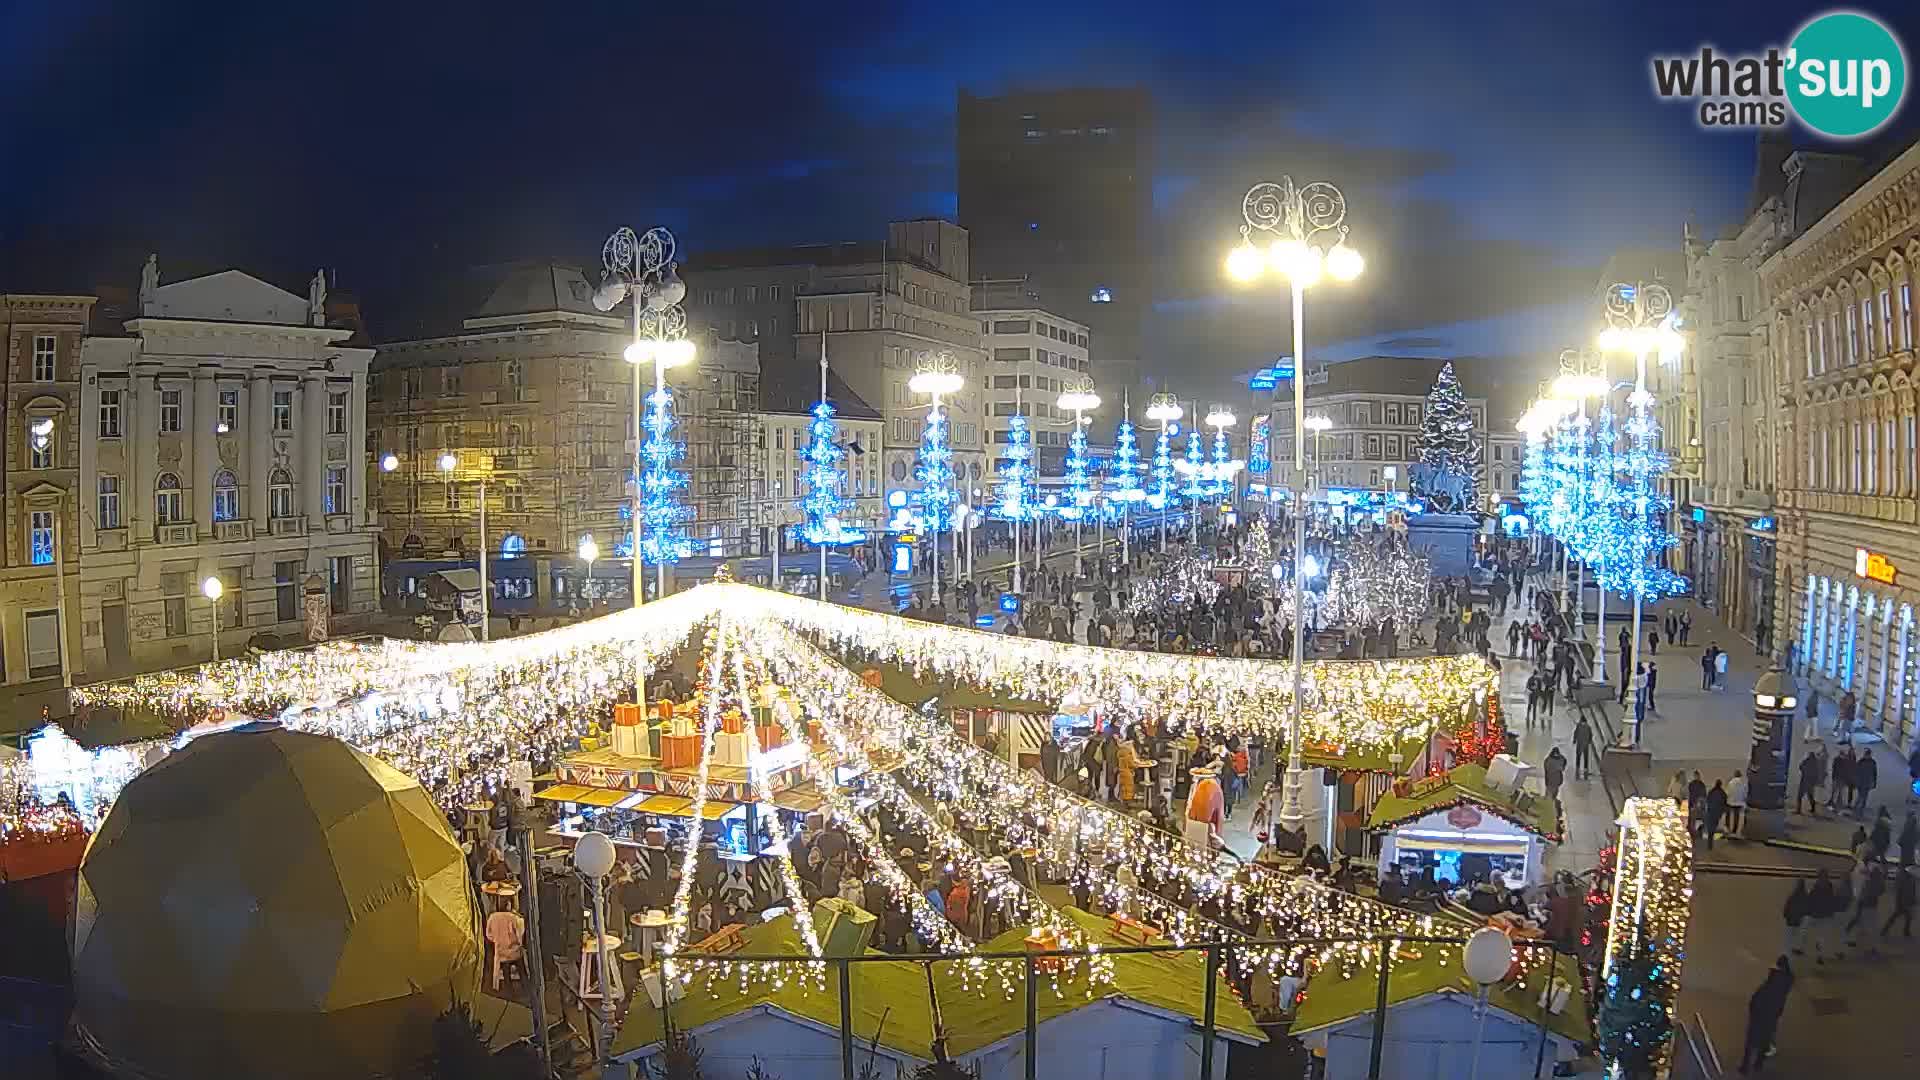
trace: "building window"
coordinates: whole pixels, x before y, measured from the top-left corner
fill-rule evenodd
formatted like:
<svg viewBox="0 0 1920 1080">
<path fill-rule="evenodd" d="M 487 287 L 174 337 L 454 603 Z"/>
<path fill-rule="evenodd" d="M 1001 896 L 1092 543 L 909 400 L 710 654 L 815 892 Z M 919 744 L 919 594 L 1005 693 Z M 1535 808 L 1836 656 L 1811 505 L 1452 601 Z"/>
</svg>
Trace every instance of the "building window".
<svg viewBox="0 0 1920 1080">
<path fill-rule="evenodd" d="M 521 361 L 517 359 L 509 359 L 505 365 L 505 379 L 508 386 L 513 392 L 517 393 L 522 389 L 524 373 Z"/>
<path fill-rule="evenodd" d="M 509 424 L 506 430 L 505 447 L 509 449 L 517 449 L 522 445 L 523 429 L 517 424 Z"/>
<path fill-rule="evenodd" d="M 289 390 L 277 390 L 272 392 L 272 424 L 274 432 L 285 433 L 293 431 L 293 392 Z"/>
<path fill-rule="evenodd" d="M 1827 321 L 1816 317 L 1814 321 L 1814 327 L 1816 348 L 1809 361 L 1809 375 L 1824 373 L 1827 367 Z"/>
<path fill-rule="evenodd" d="M 1903 283 L 1900 288 L 1899 315 L 1899 323 L 1902 328 L 1901 341 L 1903 346 L 1911 348 L 1913 341 L 1913 317 L 1911 297 L 1911 287 L 1909 283 Z"/>
<path fill-rule="evenodd" d="M 163 389 L 160 393 L 160 409 L 159 430 L 163 433 L 179 433 L 182 429 L 181 391 L 177 389 Z"/>
<path fill-rule="evenodd" d="M 345 468 L 341 466 L 329 466 L 325 472 L 324 507 L 326 514 L 340 514 L 346 512 L 346 499 Z"/>
<path fill-rule="evenodd" d="M 349 394 L 345 392 L 329 392 L 327 403 L 327 434 L 342 435 L 347 434 L 347 423 Z"/>
<path fill-rule="evenodd" d="M 121 390 L 101 390 L 99 394 L 98 435 L 102 438 L 119 438 L 121 434 Z"/>
<path fill-rule="evenodd" d="M 222 469 L 213 478 L 212 514 L 215 522 L 231 521 L 238 518 L 238 492 L 236 479 L 233 472 Z"/>
<path fill-rule="evenodd" d="M 1879 293 L 1879 306 L 1881 326 L 1881 346 L 1884 351 L 1891 352 L 1898 344 L 1898 339 L 1895 331 L 1891 292 L 1890 288 L 1882 288 Z"/>
<path fill-rule="evenodd" d="M 1863 297 L 1859 302 L 1860 312 L 1859 316 L 1862 351 L 1861 360 L 1871 359 L 1874 348 L 1873 325 L 1873 306 L 1871 297 Z"/>
<path fill-rule="evenodd" d="M 298 619 L 300 585 L 299 581 L 300 565 L 299 561 L 280 561 L 275 563 L 275 581 L 276 621 L 284 623 Z"/>
<path fill-rule="evenodd" d="M 54 335 L 34 335 L 32 343 L 32 356 L 31 361 L 32 381 L 41 382 L 52 382 L 56 380 L 56 339 Z"/>
<path fill-rule="evenodd" d="M 163 602 L 165 637 L 180 637 L 188 635 L 185 597 L 168 597 Z"/>
<path fill-rule="evenodd" d="M 28 465 L 30 469 L 43 470 L 55 467 L 55 450 L 56 442 L 53 436 L 54 420 L 48 416 L 29 416 L 30 430 L 27 438 L 29 460 Z"/>
<path fill-rule="evenodd" d="M 448 396 L 456 396 L 463 393 L 461 368 L 456 365 L 449 365 L 441 369 L 441 379 L 444 394 Z"/>
<path fill-rule="evenodd" d="M 1861 357 L 1860 326 L 1854 310 L 1849 306 L 1846 315 L 1847 362 L 1849 366 L 1859 364 Z"/>
<path fill-rule="evenodd" d="M 352 576 L 352 556 L 339 556 L 328 559 L 328 588 L 331 612 L 336 615 L 348 611 Z"/>
<path fill-rule="evenodd" d="M 225 434 L 237 430 L 239 415 L 239 390 L 218 390 L 217 399 L 217 420 L 216 433 Z"/>
<path fill-rule="evenodd" d="M 97 498 L 96 529 L 116 529 L 120 527 L 120 514 L 118 477 L 113 475 L 102 475 L 97 478 Z"/>
<path fill-rule="evenodd" d="M 29 515 L 30 562 L 34 565 L 49 565 L 55 562 L 54 543 L 55 517 L 52 510 L 33 510 Z"/>
<path fill-rule="evenodd" d="M 504 508 L 507 512 L 516 513 L 524 513 L 526 509 L 526 501 L 524 490 L 517 486 L 510 486 L 505 489 L 503 497 Z"/>
<path fill-rule="evenodd" d="M 450 511 L 457 511 L 461 509 L 459 486 L 449 482 L 446 486 L 446 508 Z"/>
<path fill-rule="evenodd" d="M 185 521 L 180 483 L 176 475 L 171 473 L 163 473 L 157 478 L 155 494 L 156 520 L 159 525 L 169 525 Z"/>
<path fill-rule="evenodd" d="M 270 518 L 279 519 L 293 518 L 294 514 L 294 494 L 291 476 L 285 468 L 275 468 L 270 475 L 268 491 L 269 496 L 268 513 Z"/>
</svg>

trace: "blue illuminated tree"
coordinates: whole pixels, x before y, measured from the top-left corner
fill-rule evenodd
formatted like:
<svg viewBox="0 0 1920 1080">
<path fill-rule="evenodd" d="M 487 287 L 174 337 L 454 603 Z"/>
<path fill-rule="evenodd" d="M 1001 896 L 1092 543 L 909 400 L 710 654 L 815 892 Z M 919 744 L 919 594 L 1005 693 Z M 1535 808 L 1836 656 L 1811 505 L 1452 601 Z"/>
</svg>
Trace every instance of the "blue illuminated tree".
<svg viewBox="0 0 1920 1080">
<path fill-rule="evenodd" d="M 689 483 L 688 475 L 678 467 L 685 455 L 685 446 L 677 434 L 671 389 L 662 387 L 649 395 L 642 425 L 647 437 L 642 446 L 643 471 L 641 493 L 641 556 L 647 564 L 675 563 L 691 555 L 692 544 L 684 525 L 693 518 L 692 510 L 680 502 L 680 493 Z"/>
<path fill-rule="evenodd" d="M 1114 450 L 1108 470 L 1112 501 L 1124 504 L 1139 501 L 1144 497 L 1142 477 L 1146 467 L 1140 462 L 1135 429 L 1129 420 L 1123 420 L 1116 429 Z"/>
<path fill-rule="evenodd" d="M 1091 464 L 1084 424 L 1076 422 L 1069 439 L 1068 451 L 1065 461 L 1065 478 L 1067 486 L 1067 497 L 1059 509 L 1060 518 L 1071 521 L 1081 519 L 1090 503 L 1089 474 Z"/>
<path fill-rule="evenodd" d="M 1544 529 L 1552 486 L 1549 468 L 1549 451 L 1544 434 L 1528 433 L 1523 463 L 1520 495 L 1528 517 L 1536 529 Z"/>
<path fill-rule="evenodd" d="M 1254 417 L 1251 425 L 1249 454 L 1247 469 L 1250 475 L 1255 478 L 1254 483 L 1264 486 L 1271 467 L 1270 450 L 1268 445 L 1270 426 L 1266 414 Z"/>
<path fill-rule="evenodd" d="M 951 528 L 958 499 L 954 486 L 955 476 L 945 414 L 936 404 L 929 411 L 923 432 L 915 468 L 915 476 L 920 486 L 914 497 L 920 527 L 931 533 L 943 533 Z"/>
<path fill-rule="evenodd" d="M 1171 504 L 1174 495 L 1173 482 L 1175 471 L 1172 455 L 1172 436 L 1178 429 L 1166 424 L 1159 432 L 1152 461 L 1153 490 L 1148 501 L 1155 510 L 1164 510 Z"/>
<path fill-rule="evenodd" d="M 1232 489 L 1233 470 L 1229 437 L 1226 428 L 1222 426 L 1215 429 L 1215 433 L 1212 454 L 1212 468 L 1210 486 L 1211 493 L 1216 497 L 1225 497 Z"/>
<path fill-rule="evenodd" d="M 1000 482 L 994 512 L 1000 518 L 1013 522 L 1027 521 L 1038 509 L 1035 498 L 1032 440 L 1026 417 L 1015 415 L 1009 418 L 1008 436 L 1004 454 L 999 463 Z"/>
<path fill-rule="evenodd" d="M 844 495 L 846 450 L 838 441 L 838 427 L 833 406 L 823 399 L 813 407 L 809 424 L 809 442 L 801 453 L 806 493 L 798 502 L 802 520 L 797 531 L 803 540 L 814 545 L 833 545 L 859 542 L 865 538 L 864 531 L 849 528 L 842 519 L 848 507 Z"/>
<path fill-rule="evenodd" d="M 1618 513 L 1605 518 L 1607 561 L 1597 576 L 1602 586 L 1623 596 L 1651 600 L 1687 592 L 1687 579 L 1666 566 L 1665 552 L 1679 541 L 1663 524 L 1672 501 L 1657 491 L 1657 480 L 1669 473 L 1669 457 L 1658 448 L 1660 428 L 1651 412 L 1652 394 L 1644 389 L 1636 389 L 1629 398 L 1630 413 L 1623 427 L 1625 445 L 1616 462 L 1619 478 Z"/>
<path fill-rule="evenodd" d="M 1208 470 L 1204 452 L 1202 436 L 1197 429 L 1189 429 L 1185 457 L 1180 466 L 1180 471 L 1187 478 L 1182 493 L 1191 504 L 1197 502 L 1211 494 L 1207 478 Z"/>
</svg>

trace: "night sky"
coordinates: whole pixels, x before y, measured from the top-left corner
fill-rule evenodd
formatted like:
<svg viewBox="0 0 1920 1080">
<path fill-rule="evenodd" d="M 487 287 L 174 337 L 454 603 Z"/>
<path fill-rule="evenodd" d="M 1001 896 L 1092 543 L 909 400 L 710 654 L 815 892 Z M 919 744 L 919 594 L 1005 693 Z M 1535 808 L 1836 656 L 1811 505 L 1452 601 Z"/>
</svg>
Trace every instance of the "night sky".
<svg viewBox="0 0 1920 1080">
<path fill-rule="evenodd" d="M 1374 351 L 1541 359 L 1586 336 L 1591 293 L 1606 255 L 1624 246 L 1674 246 L 1689 215 L 1711 233 L 1743 212 L 1752 166 L 1752 132 L 1706 133 L 1685 105 L 1657 103 L 1646 71 L 1649 54 L 1779 44 L 1822 5 L 1764 3 L 1179 5 L 899 4 L 658 4 L 144 3 L 21 0 L 11 5 L 0 53 L 0 282 L 11 288 L 71 287 L 76 272 L 133 282 L 146 249 L 173 263 L 238 265 L 295 286 L 323 264 L 362 302 L 375 332 L 421 282 L 477 262 L 548 256 L 589 263 L 612 226 L 668 224 L 690 250 L 878 237 L 885 218 L 955 214 L 954 95 L 1070 85 L 1146 85 L 1159 112 L 1153 196 L 1159 283 L 1146 368 L 1201 372 L 1219 384 L 1281 352 L 1288 328 L 1279 293 L 1235 293 L 1219 273 L 1246 185 L 1284 173 L 1341 184 L 1369 271 L 1357 286 L 1320 290 L 1309 303 L 1310 351 L 1337 358 Z M 1920 18 L 1892 20 L 1914 42 Z"/>
</svg>

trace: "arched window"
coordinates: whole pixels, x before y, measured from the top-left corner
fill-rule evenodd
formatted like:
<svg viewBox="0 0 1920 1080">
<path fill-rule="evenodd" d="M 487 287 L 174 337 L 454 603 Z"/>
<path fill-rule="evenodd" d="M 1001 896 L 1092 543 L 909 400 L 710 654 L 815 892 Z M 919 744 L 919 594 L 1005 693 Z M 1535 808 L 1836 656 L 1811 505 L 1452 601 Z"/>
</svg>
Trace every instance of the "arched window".
<svg viewBox="0 0 1920 1080">
<path fill-rule="evenodd" d="M 219 522 L 231 521 L 238 518 L 238 492 L 237 483 L 234 473 L 229 470 L 222 469 L 213 477 L 212 502 L 212 512 L 214 521 Z"/>
<path fill-rule="evenodd" d="M 294 516 L 294 496 L 292 478 L 285 468 L 275 468 L 270 475 L 268 491 L 269 497 L 268 511 L 270 519 L 290 518 Z"/>
<path fill-rule="evenodd" d="M 502 560 L 523 557 L 525 552 L 525 539 L 517 533 L 508 533 L 502 538 L 499 555 Z"/>
<path fill-rule="evenodd" d="M 182 493 L 178 477 L 172 473 L 161 473 L 156 481 L 155 492 L 156 519 L 158 524 L 165 525 L 179 523 L 186 520 L 183 511 Z"/>
</svg>

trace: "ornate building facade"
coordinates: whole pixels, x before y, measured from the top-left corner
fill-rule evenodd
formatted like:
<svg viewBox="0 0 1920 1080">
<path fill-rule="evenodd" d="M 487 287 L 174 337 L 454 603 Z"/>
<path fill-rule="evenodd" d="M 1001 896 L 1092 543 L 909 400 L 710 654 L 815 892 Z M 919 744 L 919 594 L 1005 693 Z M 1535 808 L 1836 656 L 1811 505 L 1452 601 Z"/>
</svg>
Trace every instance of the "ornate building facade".
<svg viewBox="0 0 1920 1080">
<path fill-rule="evenodd" d="M 1793 668 L 1828 693 L 1855 692 L 1862 723 L 1904 751 L 1910 747 L 1920 703 L 1920 627 L 1914 626 L 1920 591 L 1920 436 L 1916 429 L 1916 268 L 1920 266 L 1920 145 L 1899 156 L 1760 265 L 1759 277 L 1770 320 L 1768 346 L 1777 389 L 1778 561 L 1775 617 L 1781 649 L 1790 650 Z M 1786 162 L 1790 179 L 1807 164 L 1798 153 Z"/>
</svg>

